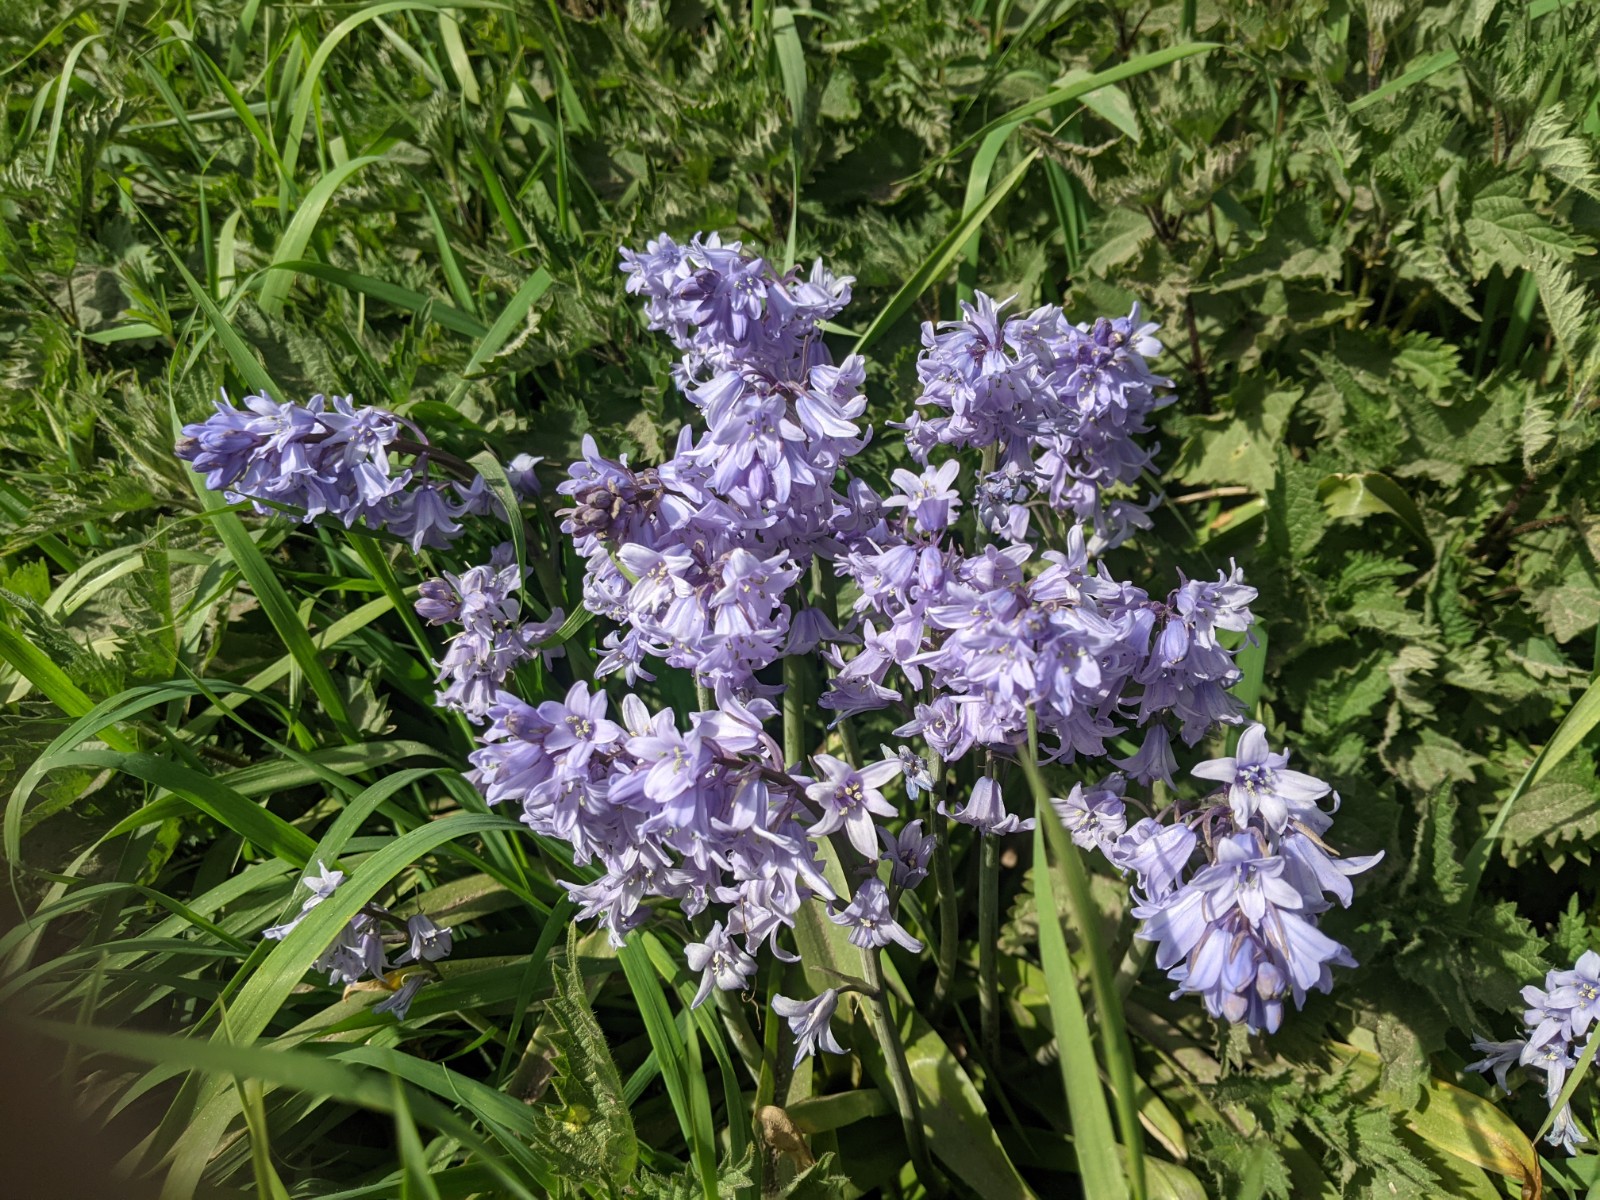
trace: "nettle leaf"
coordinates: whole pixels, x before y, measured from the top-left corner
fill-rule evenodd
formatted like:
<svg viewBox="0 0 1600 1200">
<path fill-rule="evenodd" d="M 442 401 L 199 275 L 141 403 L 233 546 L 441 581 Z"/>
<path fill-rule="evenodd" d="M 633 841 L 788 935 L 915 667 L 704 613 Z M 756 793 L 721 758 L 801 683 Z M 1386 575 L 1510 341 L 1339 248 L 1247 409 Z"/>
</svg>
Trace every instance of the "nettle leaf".
<svg viewBox="0 0 1600 1200">
<path fill-rule="evenodd" d="M 1225 292 L 1269 281 L 1300 280 L 1317 280 L 1327 287 L 1332 286 L 1342 266 L 1342 248 L 1336 239 L 1330 238 L 1329 231 L 1315 228 L 1302 200 L 1284 206 L 1262 240 L 1237 257 L 1227 262 L 1205 281 L 1205 289 L 1214 292 Z"/>
<path fill-rule="evenodd" d="M 1143 212 L 1125 208 L 1111 209 L 1095 231 L 1095 247 L 1084 264 L 1087 271 L 1095 275 L 1108 275 L 1141 253 L 1156 234 L 1149 219 Z"/>
<path fill-rule="evenodd" d="M 1600 834 L 1600 782 L 1592 755 L 1577 754 L 1568 756 L 1518 799 L 1504 827 L 1507 859 L 1514 865 L 1527 856 L 1518 852 L 1535 842 L 1557 848 L 1569 843 L 1593 843 Z"/>
<path fill-rule="evenodd" d="M 1591 335 L 1590 322 L 1594 303 L 1591 292 L 1575 283 L 1571 269 L 1549 252 L 1534 254 L 1529 261 L 1529 267 L 1537 283 L 1540 299 L 1553 334 L 1570 371 L 1575 371 L 1583 356 L 1583 347 Z"/>
<path fill-rule="evenodd" d="M 547 1124 L 547 1134 L 568 1154 L 603 1170 L 612 1187 L 620 1189 L 635 1175 L 640 1150 L 621 1081 L 605 1039 L 588 1000 L 578 950 L 576 923 L 569 925 L 565 965 L 553 971 L 554 994 L 548 1004 L 561 1025 L 550 1037 L 560 1054 L 561 1066 L 553 1085 L 566 1108 Z"/>
<path fill-rule="evenodd" d="M 1532 207 L 1526 199 L 1526 185 L 1518 176 L 1506 176 L 1492 180 L 1474 196 L 1464 227 L 1477 280 L 1484 279 L 1495 264 L 1510 273 L 1522 268 L 1535 256 L 1545 252 L 1558 262 L 1594 252 L 1593 248 L 1584 240 L 1557 225 Z"/>
<path fill-rule="evenodd" d="M 1561 105 L 1553 105 L 1539 111 L 1523 130 L 1517 149 L 1518 154 L 1530 156 L 1539 169 L 1551 177 L 1596 199 L 1600 199 L 1600 172 L 1596 168 L 1592 139 L 1574 133 L 1572 117 Z"/>
<path fill-rule="evenodd" d="M 1472 385 L 1462 366 L 1460 350 L 1451 343 L 1425 333 L 1409 331 L 1401 336 L 1394 357 L 1394 365 L 1416 388 L 1434 402 L 1448 405 L 1454 402 L 1460 392 Z"/>
<path fill-rule="evenodd" d="M 1479 909 L 1466 921 L 1440 911 L 1417 924 L 1412 940 L 1395 954 L 1394 966 L 1403 979 L 1425 990 L 1458 1030 L 1471 1030 L 1518 1004 L 1521 989 L 1529 981 L 1541 979 L 1548 968 L 1544 955 L 1546 944 L 1510 900 Z"/>
<path fill-rule="evenodd" d="M 1198 431 L 1188 439 L 1170 473 L 1189 483 L 1242 484 L 1261 494 L 1272 488 L 1276 473 L 1276 452 L 1294 406 L 1301 394 L 1298 389 L 1270 389 L 1270 385 L 1253 376 L 1232 398 L 1231 411 L 1197 419 Z"/>
<path fill-rule="evenodd" d="M 1268 547 L 1279 562 L 1288 563 L 1302 559 L 1313 551 L 1326 530 L 1329 520 L 1318 494 L 1318 487 L 1322 472 L 1296 460 L 1285 446 L 1279 445 L 1275 451 L 1277 466 L 1276 481 L 1267 497 L 1267 513 Z"/>
</svg>

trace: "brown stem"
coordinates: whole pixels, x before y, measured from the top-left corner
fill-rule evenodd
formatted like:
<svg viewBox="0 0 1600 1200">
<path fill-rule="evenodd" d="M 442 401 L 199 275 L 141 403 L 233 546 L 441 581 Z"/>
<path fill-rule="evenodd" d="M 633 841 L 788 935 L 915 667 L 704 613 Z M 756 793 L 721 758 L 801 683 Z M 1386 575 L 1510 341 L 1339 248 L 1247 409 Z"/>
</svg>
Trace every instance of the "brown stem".
<svg viewBox="0 0 1600 1200">
<path fill-rule="evenodd" d="M 1473 557 L 1485 557 L 1495 544 L 1503 539 L 1505 530 L 1534 485 L 1534 477 L 1530 474 L 1524 477 L 1502 508 L 1486 525 L 1483 533 L 1474 545 L 1471 553 Z"/>
</svg>

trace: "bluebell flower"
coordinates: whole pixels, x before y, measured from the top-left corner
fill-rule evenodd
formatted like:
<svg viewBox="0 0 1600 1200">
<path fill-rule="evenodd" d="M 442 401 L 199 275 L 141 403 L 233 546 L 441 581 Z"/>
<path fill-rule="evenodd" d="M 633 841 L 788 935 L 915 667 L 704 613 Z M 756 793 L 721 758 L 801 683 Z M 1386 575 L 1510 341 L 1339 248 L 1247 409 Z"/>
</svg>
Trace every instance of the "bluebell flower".
<svg viewBox="0 0 1600 1200">
<path fill-rule="evenodd" d="M 956 822 L 972 826 L 985 836 L 1001 836 L 1032 830 L 1037 822 L 1032 818 L 1022 819 L 1006 811 L 999 785 L 992 777 L 984 776 L 977 780 L 967 804 L 959 809 L 949 810 L 942 801 L 938 807 L 938 811 Z"/>
<path fill-rule="evenodd" d="M 397 963 L 435 961 L 448 957 L 453 947 L 452 929 L 438 926 L 424 914 L 413 914 L 406 922 L 409 945 L 406 951 L 396 959 Z"/>
<path fill-rule="evenodd" d="M 1486 1056 L 1482 1060 L 1467 1064 L 1465 1069 L 1485 1073 L 1492 1071 L 1497 1085 L 1503 1093 L 1509 1094 L 1511 1090 L 1507 1081 L 1508 1071 L 1519 1063 L 1523 1051 L 1527 1044 L 1526 1039 L 1498 1042 L 1476 1037 L 1472 1043 L 1472 1048 Z"/>
<path fill-rule="evenodd" d="M 793 1065 L 797 1068 L 806 1055 L 823 1051 L 835 1054 L 845 1054 L 832 1032 L 830 1022 L 837 1006 L 838 994 L 836 989 L 826 989 L 810 1001 L 801 1001 L 780 995 L 774 996 L 772 1003 L 773 1010 L 787 1021 L 797 1044 Z"/>
<path fill-rule="evenodd" d="M 1134 870 L 1139 889 L 1146 898 L 1158 900 L 1172 892 L 1182 878 L 1198 844 L 1197 836 L 1189 826 L 1180 823 L 1164 825 L 1152 818 L 1143 818 L 1127 829 L 1123 835 L 1109 844 L 1102 844 L 1103 851 L 1112 863 L 1124 871 Z"/>
<path fill-rule="evenodd" d="M 411 972 L 406 975 L 399 985 L 383 1000 L 372 1006 L 371 1011 L 375 1013 L 393 1013 L 398 1021 L 404 1021 L 416 995 L 428 980 L 428 976 L 421 972 Z"/>
<path fill-rule="evenodd" d="M 884 883 L 875 877 L 868 877 L 858 885 L 850 904 L 840 913 L 829 913 L 831 921 L 849 929 L 848 941 L 861 948 L 882 948 L 893 942 L 914 953 L 921 953 L 922 944 L 894 920 L 890 899 Z"/>
<path fill-rule="evenodd" d="M 893 749 L 880 743 L 880 751 L 886 759 L 897 759 L 909 802 L 914 804 L 921 793 L 934 791 L 934 781 L 926 761 L 908 747 L 903 746 Z"/>
<path fill-rule="evenodd" d="M 877 832 L 883 845 L 883 857 L 891 864 L 891 881 L 897 888 L 908 889 L 916 887 L 927 875 L 927 865 L 938 841 L 935 835 L 924 833 L 921 818 L 908 822 L 897 836 L 880 827 Z"/>
<path fill-rule="evenodd" d="M 295 928 L 313 909 L 330 896 L 345 879 L 344 872 L 330 869 L 319 859 L 316 874 L 306 876 L 302 880 L 303 885 L 310 889 L 311 893 L 303 902 L 300 911 L 288 922 L 270 927 L 262 932 L 262 937 L 279 941 Z"/>
<path fill-rule="evenodd" d="M 515 492 L 524 499 L 531 499 L 540 495 L 541 487 L 535 468 L 544 461 L 543 457 L 522 453 L 513 457 L 505 468 L 508 480 Z"/>
<path fill-rule="evenodd" d="M 1141 784 L 1148 785 L 1158 779 L 1169 787 L 1174 786 L 1174 776 L 1177 770 L 1177 763 L 1171 748 L 1171 733 L 1163 722 L 1155 722 L 1148 727 L 1141 748 L 1135 755 L 1125 758 L 1112 758 L 1111 762 Z"/>
<path fill-rule="evenodd" d="M 685 949 L 685 956 L 690 969 L 702 973 L 702 980 L 690 1007 L 697 1007 L 706 999 L 714 986 L 722 991 L 740 991 L 756 971 L 756 962 L 733 941 L 720 922 L 715 922 L 703 943 L 689 943 Z"/>
<path fill-rule="evenodd" d="M 384 529 L 411 542 L 414 548 L 447 546 L 461 528 L 455 519 L 466 512 L 501 512 L 478 475 L 466 483 L 440 484 L 429 479 L 431 448 L 420 432 L 391 412 L 353 404 L 351 397 L 314 396 L 303 405 L 276 402 L 264 395 L 246 396 L 240 410 L 223 396 L 207 421 L 185 425 L 175 453 L 206 476 L 207 485 L 232 501 L 249 500 L 260 514 L 296 510 L 305 522 L 327 514 L 348 526 Z M 413 466 L 400 469 L 397 457 L 403 452 L 412 456 Z"/>
<path fill-rule="evenodd" d="M 879 789 L 900 774 L 900 765 L 897 759 L 884 760 L 858 770 L 845 761 L 828 754 L 813 755 L 814 761 L 822 771 L 824 777 L 806 788 L 806 796 L 822 809 L 824 816 L 807 830 L 813 837 L 822 837 L 844 828 L 853 847 L 868 860 L 877 858 L 879 850 L 877 831 L 872 816 L 892 817 L 898 814 L 896 808 L 887 801 Z"/>
<path fill-rule="evenodd" d="M 1331 792 L 1329 785 L 1311 776 L 1287 768 L 1288 754 L 1270 752 L 1263 725 L 1251 724 L 1241 736 L 1235 756 L 1206 761 L 1190 769 L 1195 776 L 1225 784 L 1236 824 L 1242 829 L 1258 811 L 1269 830 L 1277 833 L 1283 831 L 1291 821 L 1308 812 L 1317 812 L 1315 802 Z"/>
<path fill-rule="evenodd" d="M 459 711 L 475 724 L 482 724 L 512 669 L 533 657 L 562 624 L 565 615 L 559 607 L 543 622 L 522 622 L 518 571 L 509 542 L 495 548 L 490 563 L 422 582 L 414 609 L 430 624 L 456 623 L 464 627 L 451 638 L 445 655 L 438 663 L 436 705 L 450 711 Z M 562 652 L 559 646 L 543 651 L 547 660 Z"/>
<path fill-rule="evenodd" d="M 1275 1032 L 1282 1020 L 1284 1000 L 1291 995 L 1299 1006 L 1310 990 L 1329 991 L 1332 965 L 1356 966 L 1347 949 L 1318 930 L 1305 898 L 1284 876 L 1285 860 L 1264 851 L 1258 832 L 1232 834 L 1216 843 L 1217 860 L 1164 899 L 1137 906 L 1134 911 L 1145 923 L 1136 936 L 1157 943 L 1156 961 L 1178 985 L 1177 993 L 1198 994 L 1211 1014 L 1257 1031 Z"/>
<path fill-rule="evenodd" d="M 1066 798 L 1052 799 L 1051 803 L 1075 844 L 1086 849 L 1101 849 L 1116 842 L 1127 830 L 1126 806 L 1124 802 L 1125 778 L 1118 773 L 1113 773 L 1098 784 L 1086 789 L 1082 783 L 1075 784 Z"/>
<path fill-rule="evenodd" d="M 1514 1062 L 1543 1075 L 1546 1104 L 1554 1111 L 1570 1072 L 1600 1031 L 1596 1024 L 1596 1000 L 1600 993 L 1600 954 L 1585 950 L 1571 970 L 1553 969 L 1547 972 L 1543 988 L 1531 984 L 1521 991 L 1526 1007 L 1523 1013 L 1524 1037 L 1504 1042 L 1476 1038 L 1472 1046 L 1486 1057 L 1467 1066 L 1469 1070 L 1494 1073 L 1498 1087 L 1508 1092 L 1507 1073 Z M 1589 1140 L 1576 1124 L 1569 1102 L 1554 1112 L 1546 1141 L 1573 1154 Z"/>
<path fill-rule="evenodd" d="M 928 467 L 919 475 L 903 469 L 894 470 L 891 480 L 899 490 L 882 501 L 885 507 L 904 507 L 917 530 L 923 533 L 937 534 L 950 525 L 955 509 L 961 504 L 959 492 L 952 485 L 959 473 L 960 463 L 953 458 L 937 468 Z"/>
</svg>

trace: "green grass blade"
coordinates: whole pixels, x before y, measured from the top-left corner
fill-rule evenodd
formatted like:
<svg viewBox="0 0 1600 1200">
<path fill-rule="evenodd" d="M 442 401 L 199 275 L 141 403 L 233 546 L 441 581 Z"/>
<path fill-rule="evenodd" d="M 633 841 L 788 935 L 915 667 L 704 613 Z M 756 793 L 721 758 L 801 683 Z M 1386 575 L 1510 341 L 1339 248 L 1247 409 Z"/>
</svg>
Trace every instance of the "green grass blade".
<svg viewBox="0 0 1600 1200">
<path fill-rule="evenodd" d="M 1464 861 L 1462 876 L 1463 888 L 1458 911 L 1467 912 L 1485 870 L 1517 801 L 1572 751 L 1579 747 L 1600 722 L 1600 679 L 1595 679 L 1571 709 L 1498 810 L 1490 826 L 1471 848 Z"/>
<path fill-rule="evenodd" d="M 298 259 L 272 263 L 267 270 L 310 275 L 332 284 L 432 320 L 443 328 L 477 339 L 484 337 L 489 330 L 478 318 L 417 291 L 315 260 Z"/>
<path fill-rule="evenodd" d="M 331 897 L 316 907 L 290 934 L 277 944 L 241 991 L 230 1012 L 230 1023 L 241 1043 L 258 1038 L 317 957 L 331 944 L 340 929 L 402 870 L 451 840 L 476 836 L 515 824 L 499 817 L 461 813 L 433 821 L 401 835 L 362 862 Z"/>
<path fill-rule="evenodd" d="M 299 867 L 308 863 L 316 845 L 307 835 L 215 778 L 150 753 L 103 750 L 73 750 L 41 759 L 35 767 L 42 773 L 65 768 L 113 769 L 170 791 L 240 835 L 261 850 Z"/>
<path fill-rule="evenodd" d="M 9 625 L 0 625 L 0 656 L 69 717 L 82 718 L 96 709 L 96 703 L 77 686 L 51 658 L 39 649 L 16 628 Z M 119 731 L 103 727 L 97 732 L 104 742 L 115 749 L 130 751 L 134 749 L 134 743 Z"/>
<path fill-rule="evenodd" d="M 772 37 L 784 90 L 791 112 L 791 195 L 790 218 L 784 265 L 788 267 L 795 264 L 800 190 L 800 174 L 806 124 L 808 83 L 804 52 L 792 8 L 779 4 L 772 9 Z"/>
<path fill-rule="evenodd" d="M 989 192 L 989 182 L 996 160 L 1007 141 L 1021 122 L 1017 121 L 994 130 L 985 137 L 971 165 L 963 205 L 963 219 L 969 217 L 984 201 Z M 979 230 L 975 227 L 961 250 L 961 261 L 958 272 L 957 299 L 972 302 L 976 286 L 980 240 Z"/>
<path fill-rule="evenodd" d="M 231 512 L 211 510 L 207 515 L 233 561 L 249 584 L 259 604 L 340 733 L 348 740 L 354 741 L 359 739 L 351 725 L 344 697 L 289 597 L 237 515 Z M 213 497 L 200 475 L 191 473 L 191 481 L 202 502 Z"/>
<path fill-rule="evenodd" d="M 638 941 L 634 939 L 618 951 L 618 956 L 643 1021 L 681 1130 L 700 1178 L 705 1200 L 718 1200 L 716 1159 L 713 1130 L 702 1122 L 699 1105 L 700 1097 L 691 1089 L 690 1074 L 692 1065 L 687 1039 L 679 1032 L 648 956 Z M 692 1023 L 686 1022 L 690 1038 L 695 1038 Z M 701 1076 L 698 1092 L 704 1093 L 704 1080 Z"/>
<path fill-rule="evenodd" d="M 402 1166 L 401 1194 L 402 1200 L 440 1200 L 440 1195 L 431 1178 L 431 1168 L 405 1096 L 405 1089 L 399 1078 L 391 1076 L 398 1151 Z"/>
<path fill-rule="evenodd" d="M 462 372 L 462 380 L 448 401 L 453 405 L 464 395 L 469 382 L 481 369 L 505 344 L 519 325 L 523 322 L 532 306 L 549 288 L 554 280 L 545 269 L 539 268 L 534 271 L 517 291 L 480 341 Z"/>
<path fill-rule="evenodd" d="M 1044 833 L 1064 883 L 1065 897 L 1087 959 L 1106 1066 L 1112 1082 L 1118 1124 L 1129 1165 L 1127 1182 L 1133 1200 L 1145 1200 L 1148 1194 L 1144 1156 L 1144 1136 L 1137 1109 L 1136 1075 L 1114 968 L 1103 944 L 1098 911 L 1093 901 L 1081 856 L 1066 832 L 1050 800 L 1050 794 L 1037 765 L 1037 737 L 1033 716 L 1030 712 L 1028 751 L 1019 757 L 1034 797 L 1037 823 Z M 1056 910 L 1044 906 L 1046 914 Z"/>
<path fill-rule="evenodd" d="M 166 1035 L 28 1019 L 21 1023 L 34 1033 L 135 1061 L 253 1079 L 385 1113 L 393 1113 L 393 1074 L 305 1051 L 173 1037 Z M 423 1122 L 455 1138 L 485 1163 L 499 1163 L 468 1123 L 426 1095 L 409 1096 L 410 1107 Z M 533 1200 L 533 1194 L 514 1173 L 503 1169 L 496 1172 L 499 1185 L 515 1196 Z"/>
<path fill-rule="evenodd" d="M 273 255 L 259 298 L 261 310 L 270 317 L 280 314 L 295 274 L 286 264 L 302 260 L 312 235 L 334 193 L 349 177 L 362 168 L 382 159 L 382 155 L 369 155 L 353 159 L 334 169 L 317 181 L 299 205 L 283 234 Z"/>
<path fill-rule="evenodd" d="M 974 236 L 997 206 L 1015 189 L 1038 156 L 1038 151 L 1032 151 L 987 194 L 981 203 L 968 210 L 878 314 L 856 342 L 852 352 L 862 353 L 908 310 L 931 284 L 944 276 L 956 261 L 970 238 Z"/>
<path fill-rule="evenodd" d="M 1062 931 L 1053 914 L 1060 910 L 1055 894 L 1057 870 L 1049 864 L 1046 848 L 1045 820 L 1041 810 L 1034 833 L 1034 869 L 1040 914 L 1040 941 L 1042 965 L 1049 988 L 1049 1004 L 1059 1049 L 1058 1061 L 1068 1103 L 1077 1161 L 1085 1195 L 1110 1199 L 1129 1195 L 1113 1132 L 1111 1116 L 1100 1080 L 1095 1049 Z M 1041 809 L 1050 807 L 1046 798 Z"/>
<path fill-rule="evenodd" d="M 955 156 L 1003 126 L 1017 122 L 1061 104 L 1076 100 L 1099 89 L 1221 47 L 1218 43 L 1198 42 L 1167 47 L 1135 58 L 1056 88 L 994 119 L 960 142 L 948 155 Z"/>
</svg>

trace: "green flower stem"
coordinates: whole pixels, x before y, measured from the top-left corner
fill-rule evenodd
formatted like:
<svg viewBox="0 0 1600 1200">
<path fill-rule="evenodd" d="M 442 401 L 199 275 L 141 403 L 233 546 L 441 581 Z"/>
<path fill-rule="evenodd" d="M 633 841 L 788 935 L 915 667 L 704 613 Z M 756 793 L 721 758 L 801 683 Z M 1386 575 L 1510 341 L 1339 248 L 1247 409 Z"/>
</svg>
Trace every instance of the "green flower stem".
<svg viewBox="0 0 1600 1200">
<path fill-rule="evenodd" d="M 911 1162 L 917 1178 L 931 1197 L 943 1197 L 946 1193 L 945 1181 L 932 1164 L 922 1124 L 919 1105 L 897 1026 L 891 1014 L 880 960 L 881 950 L 874 948 L 861 950 L 864 976 L 870 987 L 870 1010 L 884 1057 L 898 1111 L 901 1118 Z"/>
<path fill-rule="evenodd" d="M 802 661 L 798 656 L 791 655 L 783 658 L 782 667 L 784 689 L 782 713 L 783 723 L 783 750 L 786 767 L 804 766 L 806 754 L 805 714 L 805 674 Z"/>
<path fill-rule="evenodd" d="M 734 994 L 714 988 L 713 992 L 719 1013 L 734 1045 L 736 1051 L 758 1089 L 761 1085 L 763 1066 L 764 1050 L 740 1004 L 739 998 Z"/>
<path fill-rule="evenodd" d="M 936 1019 L 948 1002 L 953 985 L 959 939 L 959 920 L 949 840 L 949 823 L 939 815 L 938 802 L 948 800 L 946 776 L 943 761 L 929 748 L 928 763 L 936 785 L 929 797 L 929 823 L 935 838 L 933 873 L 937 900 L 939 921 L 936 981 L 931 1002 L 930 1019 Z"/>
<path fill-rule="evenodd" d="M 999 1017 L 997 963 L 997 947 L 999 927 L 999 839 L 991 835 L 980 835 L 981 851 L 979 877 L 979 970 L 980 1030 L 981 1042 L 991 1070 L 997 1067 L 999 1055 Z"/>
<path fill-rule="evenodd" d="M 1154 950 L 1154 943 L 1141 939 L 1136 936 L 1130 944 L 1117 970 L 1114 983 L 1118 996 L 1125 1000 L 1142 973 Z"/>
</svg>

